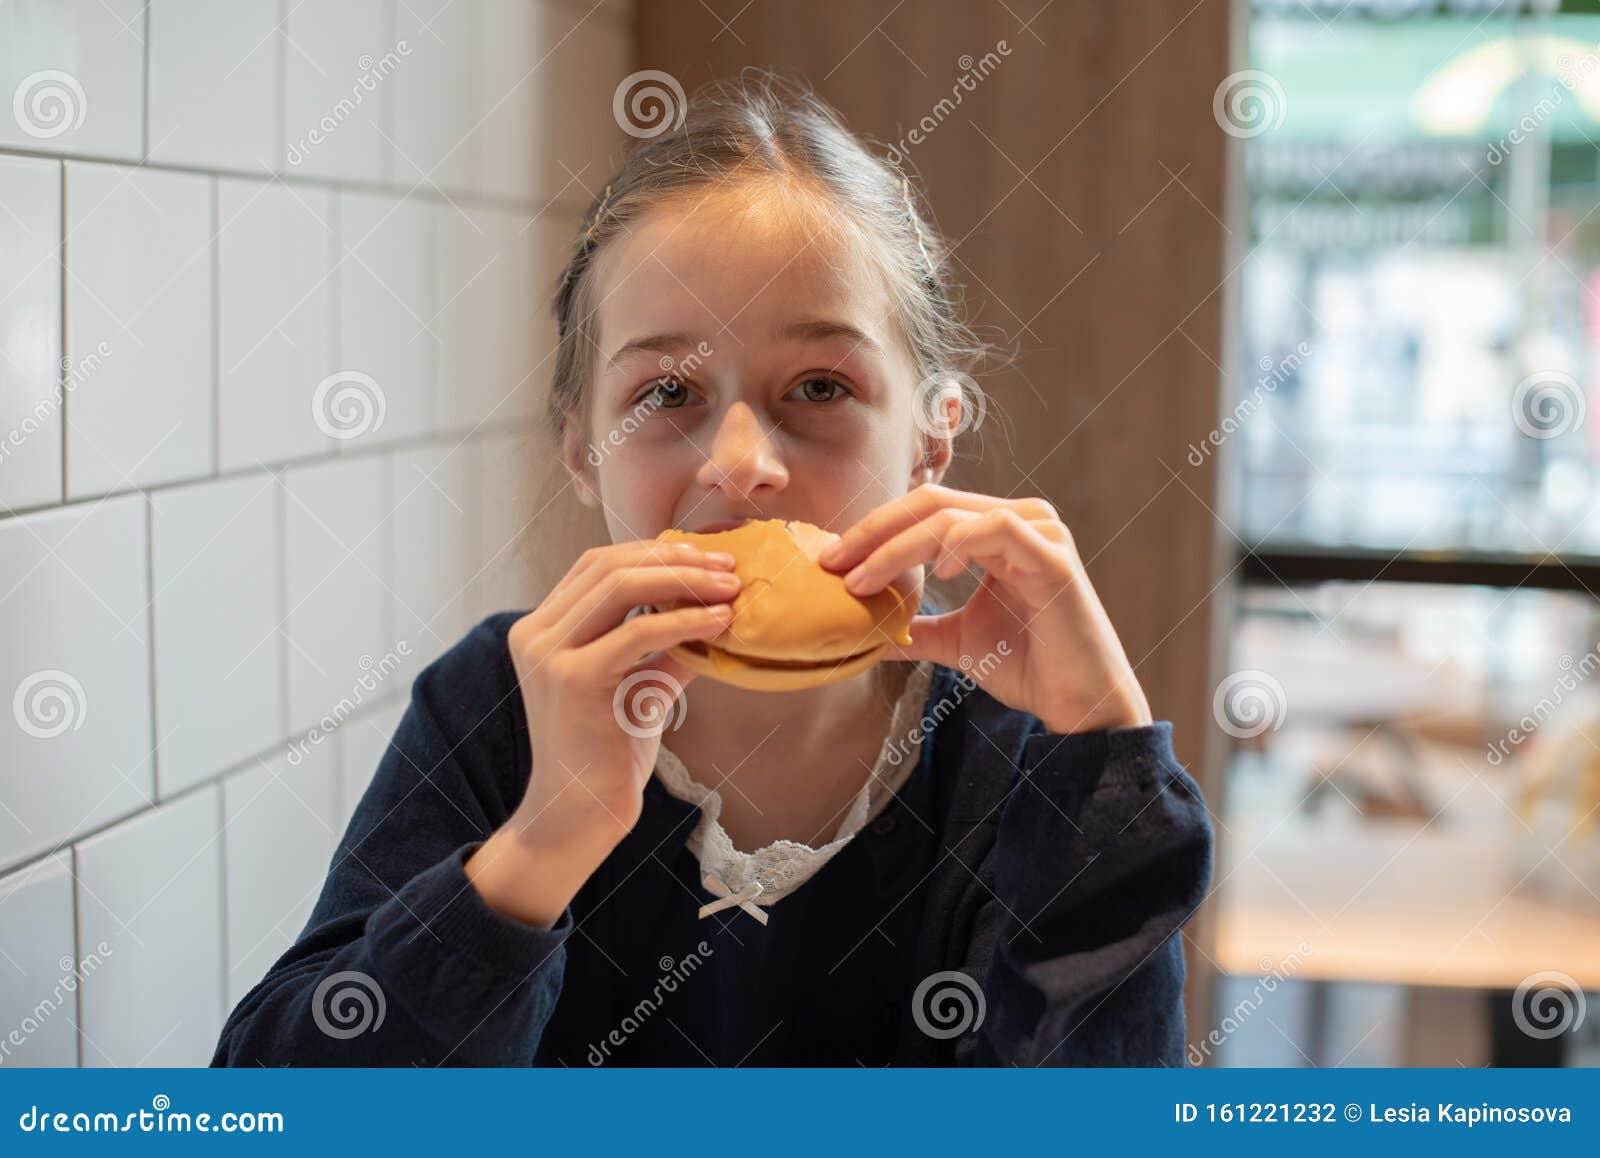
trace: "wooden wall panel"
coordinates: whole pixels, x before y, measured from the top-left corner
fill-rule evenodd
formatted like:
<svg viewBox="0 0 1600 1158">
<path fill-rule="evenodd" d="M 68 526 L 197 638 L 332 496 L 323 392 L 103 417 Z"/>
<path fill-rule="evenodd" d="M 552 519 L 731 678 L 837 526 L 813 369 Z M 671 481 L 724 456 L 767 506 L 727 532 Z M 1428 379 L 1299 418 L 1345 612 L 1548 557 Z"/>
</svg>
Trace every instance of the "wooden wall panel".
<svg viewBox="0 0 1600 1158">
<path fill-rule="evenodd" d="M 1035 493 L 1055 502 L 1070 525 L 1158 716 L 1174 720 L 1178 754 L 1203 783 L 1214 811 L 1221 800 L 1210 710 L 1214 617 L 1228 587 L 1212 590 L 1232 563 L 1214 522 L 1214 462 L 1191 467 L 1185 455 L 1218 422 L 1224 308 L 1233 282 L 1225 277 L 1225 142 L 1211 111 L 1212 93 L 1229 70 L 1230 12 L 1227 0 L 1070 0 L 882 2 L 878 0 L 709 0 L 638 4 L 636 66 L 669 72 L 688 90 L 752 64 L 798 72 L 843 113 L 852 129 L 895 142 L 951 92 L 971 59 L 1006 46 L 1001 62 L 909 156 L 954 251 L 977 323 L 1018 351 L 1014 366 L 980 378 L 989 404 L 978 461 L 961 461 L 949 482 L 999 495 Z M 1210 1026 L 1210 914 L 1203 912 L 1189 931 L 1191 1036 Z"/>
</svg>

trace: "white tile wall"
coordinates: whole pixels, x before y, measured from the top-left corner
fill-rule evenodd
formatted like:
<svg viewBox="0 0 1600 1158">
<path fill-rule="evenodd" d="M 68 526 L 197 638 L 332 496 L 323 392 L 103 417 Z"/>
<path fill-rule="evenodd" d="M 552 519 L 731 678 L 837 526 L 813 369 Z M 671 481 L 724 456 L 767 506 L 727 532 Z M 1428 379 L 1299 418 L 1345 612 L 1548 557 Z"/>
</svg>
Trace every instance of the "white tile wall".
<svg viewBox="0 0 1600 1158">
<path fill-rule="evenodd" d="M 225 5 L 209 0 L 152 0 L 149 23 L 149 158 L 154 161 L 225 169 L 272 170 L 277 152 L 278 67 L 278 0 L 231 0 Z"/>
<path fill-rule="evenodd" d="M 67 495 L 72 498 L 193 477 L 208 472 L 212 463 L 211 179 L 203 176 L 73 162 L 66 166 L 67 355 L 75 362 L 98 350 L 104 361 L 91 373 L 82 373 L 67 406 Z"/>
<path fill-rule="evenodd" d="M 80 947 L 107 946 L 104 963 L 80 985 L 83 1066 L 195 1066 L 208 1062 L 223 1017 L 221 851 L 218 790 L 213 784 L 153 809 L 76 845 L 77 927 Z"/>
<path fill-rule="evenodd" d="M 395 72 L 406 66 L 412 47 L 398 47 L 393 30 L 392 5 L 385 0 L 342 0 L 338 4 L 294 4 L 284 19 L 284 44 L 295 46 L 285 54 L 285 105 L 282 162 L 298 175 L 379 182 L 387 176 L 389 157 L 385 111 L 392 109 Z"/>
<path fill-rule="evenodd" d="M 16 509 L 61 501 L 61 383 L 59 317 L 61 268 L 56 256 L 60 235 L 60 166 L 53 162 L 0 156 L 0 202 L 8 211 L 0 215 L 0 504 Z"/>
<path fill-rule="evenodd" d="M 454 3 L 450 0 L 408 0 L 398 10 L 397 41 L 406 43 L 411 51 L 394 77 L 395 123 L 392 152 L 393 179 L 403 187 L 439 191 L 466 189 L 471 185 L 479 146 L 476 133 L 481 83 L 480 14 L 483 5 Z"/>
<path fill-rule="evenodd" d="M 481 440 L 479 447 L 479 555 L 483 562 L 479 577 L 481 605 L 502 609 L 530 609 L 538 602 L 533 592 L 530 527 L 540 510 L 537 482 L 528 465 L 538 457 L 531 435 L 510 433 Z"/>
<path fill-rule="evenodd" d="M 0 584 L 5 614 L 0 617 L 0 687 L 12 709 L 0 724 L 0 869 L 146 805 L 153 797 L 146 514 L 144 497 L 127 495 L 104 502 L 0 521 Z"/>
<path fill-rule="evenodd" d="M 454 209 L 436 207 L 421 200 L 348 192 L 339 198 L 340 272 L 338 373 L 355 372 L 376 384 L 359 387 L 359 421 L 352 421 L 331 409 L 340 394 L 331 391 L 319 414 L 336 430 L 360 429 L 361 444 L 394 443 L 427 432 L 433 417 L 436 326 L 430 282 L 430 264 L 436 220 Z M 374 391 L 383 405 L 372 405 Z"/>
<path fill-rule="evenodd" d="M 338 818 L 334 744 L 329 740 L 290 756 L 286 751 L 223 781 L 226 858 L 227 1007 L 232 1008 L 293 942 L 307 921 L 328 870 Z"/>
<path fill-rule="evenodd" d="M 519 0 L 490 0 L 483 10 L 478 58 L 483 89 L 473 133 L 480 186 L 492 192 L 515 196 L 559 191 L 565 181 L 564 176 L 552 183 L 547 170 L 551 125 L 537 117 L 537 108 L 552 107 L 546 82 L 548 74 L 538 63 L 550 53 L 558 21 L 553 9 L 527 4 Z"/>
<path fill-rule="evenodd" d="M 73 884 L 69 853 L 60 853 L 36 862 L 0 880 L 0 909 L 6 916 L 0 927 L 0 1016 L 0 1065 L 69 1067 L 77 1065 L 77 984 L 79 973 L 73 924 Z"/>
<path fill-rule="evenodd" d="M 439 217 L 434 280 L 438 300 L 436 324 L 441 352 L 437 422 L 441 428 L 470 430 L 484 423 L 526 422 L 532 417 L 533 385 L 541 368 L 547 373 L 551 363 L 540 361 L 551 346 L 539 347 L 545 332 L 529 323 L 540 313 L 539 298 L 548 268 L 548 234 L 542 221 L 527 214 L 490 209 L 465 213 L 446 212 Z"/>
<path fill-rule="evenodd" d="M 375 662 L 396 646 L 387 606 L 392 595 L 387 585 L 383 529 L 387 464 L 383 458 L 369 455 L 348 461 L 291 469 L 284 474 L 287 656 L 290 730 L 302 733 L 350 692 L 361 671 L 361 656 Z"/>
<path fill-rule="evenodd" d="M 470 628 L 476 606 L 476 577 L 481 557 L 476 539 L 476 526 L 468 511 L 476 509 L 475 449 L 470 442 L 453 447 L 421 449 L 399 453 L 389 460 L 390 473 L 387 530 L 393 544 L 392 565 L 389 575 L 396 612 L 395 639 L 409 641 L 410 656 L 403 656 L 395 678 L 412 679 L 425 660 Z"/>
<path fill-rule="evenodd" d="M 570 0 L 362 0 L 300 5 L 274 0 L 12 0 L 0 5 L 0 92 L 38 94 L 21 119 L 0 104 L 0 643 L 0 735 L 0 1036 L 31 1017 L 77 965 L 77 992 L 0 1053 L 0 1065 L 203 1065 L 225 1015 L 301 930 L 343 831 L 399 723 L 415 672 L 492 609 L 533 605 L 527 536 L 548 455 L 536 435 L 554 335 L 547 302 L 570 230 L 627 139 L 611 121 L 611 92 L 630 68 L 627 5 Z M 306 746 L 307 729 L 354 704 L 332 736 Z M 394 657 L 401 666 L 371 693 L 357 681 Z"/>
<path fill-rule="evenodd" d="M 268 747 L 284 733 L 283 661 L 278 626 L 283 621 L 276 564 L 282 553 L 279 510 L 282 497 L 274 474 L 255 472 L 237 479 L 186 485 L 151 495 L 153 604 L 158 774 L 158 797 L 170 797 Z"/>
<path fill-rule="evenodd" d="M 329 191 L 226 177 L 218 181 L 218 427 L 220 468 L 225 471 L 331 452 L 336 442 L 315 421 L 312 402 L 318 383 L 334 370 L 333 315 L 335 266 L 334 197 Z"/>
<path fill-rule="evenodd" d="M 142 99 L 146 26 L 143 0 L 35 0 L 7 4 L 0 18 L 0 90 L 27 109 L 25 117 L 0 116 L 0 146 L 136 160 L 142 156 L 144 128 Z"/>
</svg>

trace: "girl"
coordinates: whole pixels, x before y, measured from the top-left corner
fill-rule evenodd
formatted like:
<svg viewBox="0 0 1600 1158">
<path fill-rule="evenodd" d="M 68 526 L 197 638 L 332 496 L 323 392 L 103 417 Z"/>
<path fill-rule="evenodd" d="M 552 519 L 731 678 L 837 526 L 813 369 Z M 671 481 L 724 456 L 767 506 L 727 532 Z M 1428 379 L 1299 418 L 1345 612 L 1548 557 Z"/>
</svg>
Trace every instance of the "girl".
<svg viewBox="0 0 1600 1158">
<path fill-rule="evenodd" d="M 549 416 L 578 499 L 603 513 L 612 543 L 584 552 L 536 610 L 493 614 L 417 677 L 408 709 L 341 843 L 308 927 L 227 1020 L 213 1064 L 772 1065 L 1183 1064 L 1182 926 L 1204 895 L 1211 869 L 1211 832 L 1198 788 L 1172 755 L 1169 721 L 1156 722 L 1063 524 L 1045 500 L 978 495 L 942 485 L 966 399 L 926 390 L 982 353 L 955 309 L 942 242 L 916 207 L 908 180 L 849 133 L 815 96 L 770 78 L 716 86 L 691 103 L 681 126 L 636 148 L 593 203 L 554 300 L 559 340 Z M 664 527 L 711 531 L 749 517 L 805 519 L 844 536 L 820 561 L 865 595 L 922 566 L 934 584 L 977 566 L 983 581 L 959 610 L 923 601 L 909 647 L 868 673 L 808 691 L 760 694 L 693 677 L 663 653 L 722 631 L 738 583 L 729 558 L 654 539 Z"/>
</svg>

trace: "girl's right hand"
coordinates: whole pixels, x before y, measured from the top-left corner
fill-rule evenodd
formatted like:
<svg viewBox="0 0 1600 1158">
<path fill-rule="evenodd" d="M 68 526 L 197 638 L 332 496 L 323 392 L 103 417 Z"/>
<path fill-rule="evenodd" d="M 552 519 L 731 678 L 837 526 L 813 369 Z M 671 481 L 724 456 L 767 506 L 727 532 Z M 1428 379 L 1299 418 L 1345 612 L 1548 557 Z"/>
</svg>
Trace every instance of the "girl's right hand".
<svg viewBox="0 0 1600 1158">
<path fill-rule="evenodd" d="M 739 586 L 731 555 L 707 553 L 694 544 L 639 540 L 586 550 L 539 607 L 511 625 L 508 642 L 527 716 L 532 754 L 532 770 L 523 800 L 510 819 L 469 859 L 468 872 L 493 907 L 534 923 L 551 924 L 587 877 L 637 823 L 662 738 L 694 673 L 660 652 L 685 641 L 710 639 L 726 629 Z M 670 610 L 626 618 L 637 605 L 689 604 Z"/>
</svg>

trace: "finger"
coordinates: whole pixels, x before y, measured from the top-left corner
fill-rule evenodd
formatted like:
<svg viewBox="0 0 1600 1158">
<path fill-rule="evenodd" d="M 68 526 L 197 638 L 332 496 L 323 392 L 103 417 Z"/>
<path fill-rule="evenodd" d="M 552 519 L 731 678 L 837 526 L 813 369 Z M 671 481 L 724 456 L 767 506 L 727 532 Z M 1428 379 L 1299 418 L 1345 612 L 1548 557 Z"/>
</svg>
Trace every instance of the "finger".
<svg viewBox="0 0 1600 1158">
<path fill-rule="evenodd" d="M 919 564 L 942 562 L 945 553 L 944 536 L 949 528 L 963 520 L 980 517 L 976 512 L 951 508 L 945 508 L 902 530 L 874 549 L 844 577 L 847 589 L 860 597 L 879 591 L 896 575 Z"/>
<path fill-rule="evenodd" d="M 974 561 L 992 572 L 998 571 L 1007 582 L 1063 574 L 1065 567 L 1055 548 L 1039 531 L 1038 525 L 1025 519 L 1014 509 L 996 509 L 957 523 L 943 537 L 944 555 L 934 572 L 941 577 L 953 576 Z"/>
<path fill-rule="evenodd" d="M 653 564 L 702 567 L 708 570 L 732 571 L 733 562 L 725 562 L 694 544 L 684 543 L 665 543 L 654 540 L 636 540 L 590 549 L 583 554 L 546 598 L 537 611 L 543 622 L 552 627 L 571 613 L 603 580 L 605 576 L 614 572 Z"/>
<path fill-rule="evenodd" d="M 732 618 L 732 604 L 719 604 L 712 606 L 698 606 L 637 616 L 579 651 L 590 658 L 598 670 L 618 677 L 641 662 L 641 658 L 688 641 L 710 639 L 723 632 Z M 648 666 L 659 668 L 659 663 Z"/>
<path fill-rule="evenodd" d="M 934 577 L 948 577 L 974 561 L 1010 582 L 1059 573 L 1065 569 L 1053 555 L 1053 547 L 1014 509 L 999 507 L 982 512 L 943 510 L 897 536 L 878 549 L 846 576 L 846 587 L 860 596 L 877 590 L 909 560 L 934 563 Z"/>
<path fill-rule="evenodd" d="M 826 548 L 819 556 L 819 564 L 838 572 L 852 567 L 882 543 L 942 509 L 985 510 L 1005 501 L 994 497 L 966 492 L 928 483 L 874 509 L 841 535 L 840 540 Z"/>
<path fill-rule="evenodd" d="M 658 562 L 662 564 L 731 571 L 734 565 L 731 556 L 713 554 L 693 543 L 650 540 L 634 540 L 592 549 L 580 557 L 546 597 L 537 611 L 553 624 L 571 611 L 573 606 L 592 590 L 599 577 L 615 570 Z"/>
<path fill-rule="evenodd" d="M 738 576 L 732 572 L 688 566 L 667 566 L 657 564 L 609 573 L 601 578 L 557 625 L 558 638 L 565 647 L 581 647 L 617 627 L 631 609 L 646 604 L 678 604 L 686 601 L 695 604 L 725 603 L 736 595 L 741 587 Z"/>
</svg>

